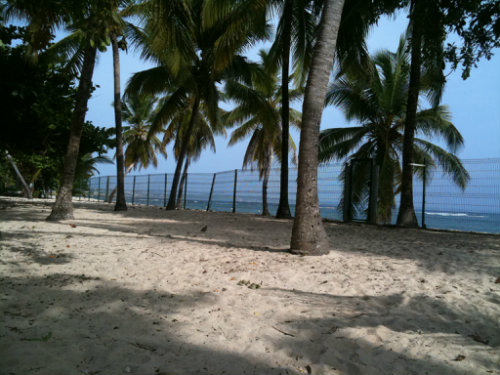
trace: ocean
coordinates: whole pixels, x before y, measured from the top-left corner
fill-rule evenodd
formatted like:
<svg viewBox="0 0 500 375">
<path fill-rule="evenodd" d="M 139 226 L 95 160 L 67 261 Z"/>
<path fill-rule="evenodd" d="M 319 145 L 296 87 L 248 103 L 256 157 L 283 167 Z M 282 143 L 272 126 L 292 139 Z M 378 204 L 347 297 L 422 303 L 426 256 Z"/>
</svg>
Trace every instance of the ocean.
<svg viewBox="0 0 500 375">
<path fill-rule="evenodd" d="M 421 180 L 415 177 L 413 186 L 414 204 L 419 225 L 422 218 L 421 212 L 425 210 L 425 224 L 427 228 L 492 233 L 500 233 L 500 158 L 461 160 L 471 177 L 464 190 L 456 186 L 441 166 L 430 169 L 425 196 L 425 209 L 423 205 L 424 191 Z M 212 194 L 210 210 L 232 212 L 233 193 L 236 185 L 236 212 L 256 214 L 260 214 L 262 209 L 262 187 L 258 170 L 235 170 L 223 172 L 211 173 L 188 173 L 186 183 L 187 189 L 186 208 L 206 210 L 211 190 Z M 173 178 L 173 174 L 156 174 L 154 175 L 128 175 L 125 179 L 125 191 L 127 202 L 163 206 L 167 200 Z M 318 168 L 318 191 L 321 214 L 326 219 L 342 221 L 342 213 L 338 208 L 343 193 L 342 164 L 337 163 Z M 116 176 L 91 177 L 89 189 L 92 198 L 103 198 L 116 184 Z M 272 215 L 276 212 L 279 200 L 280 169 L 273 169 L 269 178 L 268 193 L 269 209 Z M 289 169 L 289 195 L 290 209 L 293 216 L 297 176 L 297 169 Z M 366 220 L 366 213 L 362 211 L 354 216 L 360 221 Z M 398 206 L 393 209 L 392 224 L 397 219 Z M 399 195 L 395 196 L 395 204 L 399 204 Z"/>
<path fill-rule="evenodd" d="M 425 216 L 425 223 L 427 228 L 432 229 L 439 229 L 491 233 L 500 233 L 500 214 L 491 213 L 427 211 L 426 209 Z M 241 213 L 258 214 L 262 214 L 262 203 L 237 200 L 236 205 L 236 212 Z M 335 207 L 332 203 L 331 205 L 320 206 L 320 211 L 323 218 L 336 221 L 342 221 L 342 212 Z M 223 212 L 232 212 L 233 200 L 212 200 L 210 207 L 210 211 Z M 186 209 L 207 210 L 207 200 L 193 199 L 186 199 Z M 156 206 L 164 206 L 164 201 L 163 194 L 154 194 L 154 192 L 150 192 L 149 204 Z M 275 214 L 278 207 L 278 203 L 270 203 L 268 206 L 271 214 Z M 136 197 L 135 204 L 147 204 L 146 198 Z M 416 214 L 419 225 L 421 225 L 422 211 L 416 210 Z M 296 205 L 290 204 L 290 209 L 293 216 L 294 214 Z M 393 212 L 393 220 L 392 224 L 394 224 L 397 216 L 396 208 Z M 364 218 L 359 216 L 357 221 L 362 222 Z"/>
</svg>

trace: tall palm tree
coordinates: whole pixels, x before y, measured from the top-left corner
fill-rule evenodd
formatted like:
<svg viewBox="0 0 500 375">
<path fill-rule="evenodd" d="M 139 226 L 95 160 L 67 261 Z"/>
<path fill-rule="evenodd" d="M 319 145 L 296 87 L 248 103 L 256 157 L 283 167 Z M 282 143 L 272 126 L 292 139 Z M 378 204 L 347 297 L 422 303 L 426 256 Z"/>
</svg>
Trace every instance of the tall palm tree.
<svg viewBox="0 0 500 375">
<path fill-rule="evenodd" d="M 117 188 L 117 197 L 114 210 L 119 211 L 127 210 L 124 186 L 125 169 L 124 162 L 123 140 L 122 117 L 121 99 L 120 76 L 120 64 L 119 53 L 120 49 L 125 49 L 125 39 L 122 32 L 123 28 L 123 20 L 118 16 L 120 23 L 120 28 L 117 27 L 114 31 L 110 33 L 110 37 L 112 49 L 113 63 L 113 73 L 114 95 L 113 103 L 114 107 L 115 121 L 116 145 Z M 119 16 L 119 11 L 118 7 L 113 11 Z M 121 36 L 123 37 L 119 42 L 118 38 Z"/>
<path fill-rule="evenodd" d="M 329 249 L 329 242 L 320 216 L 317 182 L 318 150 L 319 130 L 329 78 L 331 73 L 344 0 L 326 0 L 323 10 L 308 77 L 302 111 L 302 122 L 300 139 L 296 214 L 292 230 L 291 245 L 291 251 L 298 254 L 309 255 L 318 255 L 327 253 Z"/>
<path fill-rule="evenodd" d="M 318 20 L 317 9 L 311 0 L 276 0 L 271 2 L 271 7 L 276 9 L 280 16 L 274 41 L 270 51 L 270 61 L 275 65 L 279 64 L 281 68 L 281 121 L 282 135 L 281 154 L 286 157 L 281 158 L 280 181 L 280 196 L 278 208 L 276 215 L 279 218 L 290 218 L 291 216 L 288 199 L 288 163 L 289 113 L 289 85 L 290 77 L 289 68 L 291 56 L 295 68 L 296 77 L 301 77 L 297 80 L 302 86 L 310 58 Z"/>
<path fill-rule="evenodd" d="M 400 191 L 401 173 L 400 161 L 404 142 L 403 132 L 405 127 L 410 68 L 407 37 L 402 35 L 397 52 L 381 51 L 371 57 L 368 68 L 365 73 L 357 72 L 341 74 L 328 90 L 326 103 L 341 107 L 347 119 L 360 121 L 360 125 L 355 127 L 326 129 L 320 133 L 320 161 L 324 162 L 334 159 L 363 159 L 374 158 L 379 168 L 378 220 L 386 223 L 391 222 L 395 194 Z M 449 114 L 445 106 L 438 106 L 430 109 L 422 109 L 416 113 L 416 130 L 426 136 L 438 136 L 443 138 L 453 153 L 463 144 L 463 139 L 458 131 L 449 120 Z M 436 161 L 441 164 L 457 185 L 464 188 L 469 177 L 467 172 L 456 156 L 426 140 L 416 138 L 413 147 L 416 162 L 434 165 Z M 352 182 L 353 204 L 360 203 L 367 197 L 366 183 L 369 179 L 369 169 L 366 164 L 356 162 L 352 174 L 354 178 Z M 421 95 L 433 96 L 434 92 L 432 72 L 423 71 L 421 79 Z"/>
<path fill-rule="evenodd" d="M 284 102 L 281 97 L 282 91 L 278 83 L 278 77 L 276 69 L 268 70 L 262 64 L 253 76 L 250 84 L 246 85 L 235 80 L 226 81 L 225 90 L 227 97 L 237 104 L 236 108 L 226 114 L 223 121 L 229 125 L 241 124 L 232 134 L 228 145 L 232 145 L 250 136 L 250 140 L 243 161 L 243 169 L 250 166 L 256 165 L 260 173 L 260 178 L 263 182 L 262 187 L 263 215 L 269 215 L 267 199 L 267 185 L 274 155 L 283 162 L 282 158 L 288 158 L 289 150 L 283 155 L 282 146 L 282 110 L 281 106 Z M 298 128 L 300 124 L 300 112 L 291 109 L 287 106 L 289 114 L 285 117 Z M 295 90 L 290 93 L 292 98 L 299 98 L 302 94 L 301 90 Z M 295 145 L 291 137 L 287 143 L 293 151 L 295 160 Z M 267 54 L 261 50 L 262 63 L 266 60 Z"/>
<path fill-rule="evenodd" d="M 54 206 L 47 220 L 73 219 L 72 193 L 82 131 L 87 109 L 87 103 L 92 91 L 92 79 L 98 47 L 103 50 L 110 42 L 109 35 L 116 25 L 116 20 L 112 13 L 116 0 L 96 0 L 91 2 L 82 0 L 61 1 L 57 0 L 44 0 L 42 4 L 19 0 L 12 0 L 5 13 L 23 18 L 29 22 L 33 48 L 37 50 L 46 47 L 57 27 L 62 26 L 75 35 L 79 42 L 78 47 L 79 53 L 74 53 L 67 65 L 79 67 L 80 76 L 71 123 L 71 130 L 64 162 L 63 176 Z M 68 44 L 66 39 L 58 45 L 63 47 Z M 52 50 L 58 49 L 55 45 Z M 71 51 L 75 52 L 72 46 Z"/>
<path fill-rule="evenodd" d="M 321 10 L 324 4 L 325 0 L 271 0 L 271 9 L 275 9 L 280 16 L 275 38 L 270 51 L 270 63 L 281 65 L 282 87 L 282 137 L 284 141 L 282 145 L 282 154 L 288 149 L 287 140 L 289 132 L 288 117 L 289 99 L 288 84 L 292 76 L 297 87 L 302 87 L 305 83 L 312 56 L 314 42 L 317 34 Z M 367 55 L 365 42 L 370 26 L 374 24 L 382 13 L 392 13 L 397 4 L 395 2 L 387 1 L 374 2 L 370 0 L 346 0 L 343 9 L 337 37 L 335 58 L 342 63 L 343 69 L 358 69 L 364 65 Z M 291 217 L 288 202 L 288 158 L 283 158 L 281 164 L 280 187 L 280 200 L 277 217 Z M 289 74 L 290 59 L 294 73 Z"/>
<path fill-rule="evenodd" d="M 223 0 L 215 2 L 204 0 L 175 0 L 166 7 L 161 0 L 150 0 L 142 9 L 144 20 L 144 34 L 137 36 L 143 45 L 143 56 L 156 62 L 159 66 L 136 74 L 129 81 L 128 90 L 155 94 L 167 92 L 171 94 L 160 110 L 152 128 L 153 133 L 159 132 L 180 110 L 191 114 L 185 137 L 182 141 L 169 199 L 166 209 L 175 209 L 179 181 L 183 163 L 188 150 L 189 136 L 193 131 L 196 123 L 195 116 L 202 104 L 205 108 L 210 122 L 214 124 L 218 122 L 217 116 L 219 95 L 216 84 L 230 74 L 240 72 L 246 59 L 236 54 L 257 40 L 267 36 L 268 28 L 265 19 L 265 3 L 248 0 L 233 1 Z"/>
<path fill-rule="evenodd" d="M 398 214 L 397 225 L 403 227 L 414 227 L 418 226 L 413 204 L 413 166 L 415 157 L 413 149 L 416 127 L 416 117 L 421 87 L 421 71 L 423 66 L 433 71 L 435 75 L 434 83 L 439 94 L 435 96 L 435 106 L 439 100 L 442 87 L 444 87 L 445 79 L 443 72 L 444 62 L 444 41 L 446 36 L 445 27 L 443 23 L 444 18 L 443 9 L 438 1 L 426 0 L 411 0 L 409 10 L 409 20 L 411 59 L 409 85 L 406 110 L 406 119 L 404 139 L 402 176 L 400 209 Z"/>
</svg>

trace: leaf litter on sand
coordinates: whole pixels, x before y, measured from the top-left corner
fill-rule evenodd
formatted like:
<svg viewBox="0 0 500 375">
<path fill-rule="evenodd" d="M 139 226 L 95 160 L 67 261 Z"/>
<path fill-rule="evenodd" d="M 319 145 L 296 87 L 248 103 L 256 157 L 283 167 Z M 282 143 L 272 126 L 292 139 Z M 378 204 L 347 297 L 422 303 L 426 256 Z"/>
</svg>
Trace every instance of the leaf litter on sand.
<svg viewBox="0 0 500 375">
<path fill-rule="evenodd" d="M 261 281 L 261 284 L 257 284 L 252 282 L 248 280 L 240 280 L 237 284 L 237 285 L 242 286 L 246 286 L 250 289 L 258 289 L 261 287 L 262 283 Z"/>
</svg>

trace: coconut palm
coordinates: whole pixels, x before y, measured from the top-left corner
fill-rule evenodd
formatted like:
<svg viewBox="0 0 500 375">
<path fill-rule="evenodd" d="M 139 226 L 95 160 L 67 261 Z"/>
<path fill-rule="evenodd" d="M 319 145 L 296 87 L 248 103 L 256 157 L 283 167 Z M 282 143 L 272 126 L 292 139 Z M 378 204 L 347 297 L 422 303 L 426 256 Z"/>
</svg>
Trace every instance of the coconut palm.
<svg viewBox="0 0 500 375">
<path fill-rule="evenodd" d="M 403 135 L 405 124 L 410 71 L 409 55 L 406 37 L 402 35 L 397 52 L 393 53 L 386 50 L 377 53 L 371 57 L 369 68 L 365 73 L 342 73 L 328 90 L 326 102 L 340 107 L 348 120 L 356 120 L 360 122 L 359 126 L 323 130 L 320 135 L 320 161 L 325 162 L 335 159 L 339 160 L 366 159 L 373 158 L 379 167 L 378 220 L 385 223 L 391 222 L 395 196 L 400 190 L 402 168 L 400 164 L 404 141 Z M 428 109 L 421 109 L 416 115 L 416 131 L 427 137 L 436 136 L 444 139 L 451 153 L 427 140 L 416 138 L 414 142 L 413 151 L 416 163 L 431 165 L 441 164 L 457 185 L 464 189 L 469 177 L 467 172 L 457 157 L 453 153 L 464 143 L 461 135 L 450 121 L 450 115 L 445 106 L 438 106 Z M 367 163 L 357 163 L 353 165 L 352 177 L 353 205 L 362 202 L 367 196 L 366 183 L 369 179 L 370 170 Z M 421 94 L 431 96 L 435 94 L 432 85 L 426 84 L 434 77 L 424 71 L 421 78 Z"/>
<path fill-rule="evenodd" d="M 298 84 L 303 86 L 303 80 L 306 74 L 318 21 L 318 9 L 311 0 L 276 0 L 271 2 L 271 6 L 280 16 L 274 41 L 270 51 L 270 56 L 269 60 L 272 65 L 281 65 L 281 121 L 282 135 L 281 154 L 287 155 L 281 159 L 280 182 L 280 198 L 276 216 L 280 218 L 287 218 L 291 217 L 288 199 L 288 163 L 289 113 L 289 83 L 290 79 L 289 68 L 291 56 L 296 75 Z"/>
<path fill-rule="evenodd" d="M 113 15 L 112 9 L 116 8 L 116 0 L 96 0 L 91 2 L 82 0 L 61 1 L 57 0 L 45 0 L 41 3 L 19 0 L 13 0 L 5 10 L 5 14 L 19 17 L 28 21 L 34 50 L 39 50 L 47 46 L 51 39 L 56 28 L 62 26 L 78 39 L 78 49 L 79 53 L 74 53 L 68 64 L 74 67 L 80 72 L 79 85 L 77 90 L 75 106 L 71 122 L 71 130 L 64 162 L 63 176 L 54 206 L 47 220 L 72 219 L 73 215 L 72 194 L 81 136 L 87 108 L 87 103 L 92 91 L 92 78 L 98 49 L 102 50 L 110 43 L 109 36 L 117 25 L 116 19 Z M 62 40 L 58 46 L 50 49 L 54 50 L 68 45 L 67 40 Z M 68 50 L 75 52 L 74 46 Z"/>
<path fill-rule="evenodd" d="M 224 122 L 231 125 L 240 124 L 238 128 L 232 134 L 228 145 L 232 145 L 250 136 L 250 140 L 243 161 L 243 169 L 256 165 L 259 171 L 262 184 L 263 215 L 269 215 L 267 199 L 267 185 L 274 155 L 280 160 L 288 158 L 289 150 L 283 157 L 282 146 L 281 116 L 282 110 L 281 106 L 283 102 L 281 96 L 282 91 L 278 83 L 278 77 L 276 69 L 266 71 L 262 64 L 252 77 L 251 83 L 247 85 L 234 80 L 226 81 L 225 90 L 227 97 L 237 104 L 236 108 L 224 115 Z M 285 118 L 298 128 L 300 124 L 300 112 L 287 107 L 290 114 Z M 290 91 L 290 97 L 294 99 L 301 97 L 301 90 Z M 295 160 L 295 144 L 290 137 L 287 143 L 293 151 L 293 155 Z M 261 57 L 263 61 L 268 57 L 262 50 Z"/>
<path fill-rule="evenodd" d="M 288 85 L 292 76 L 297 87 L 302 87 L 305 83 L 312 56 L 313 46 L 317 34 L 319 19 L 324 0 L 270 0 L 271 8 L 280 15 L 277 29 L 273 44 L 270 50 L 270 63 L 274 65 L 279 64 L 281 68 L 282 108 L 282 154 L 288 149 L 287 141 L 289 132 L 288 115 L 289 102 Z M 377 4 L 369 0 L 346 0 L 343 8 L 336 47 L 336 59 L 342 62 L 345 69 L 348 65 L 352 68 L 362 65 L 367 55 L 365 41 L 369 28 L 378 18 L 381 12 L 392 13 L 394 5 L 390 4 Z M 281 163 L 280 186 L 280 199 L 277 217 L 290 217 L 290 213 L 288 201 L 288 158 L 283 158 Z M 290 59 L 292 63 L 293 73 L 289 74 Z"/>
<path fill-rule="evenodd" d="M 162 143 L 162 147 L 165 148 L 167 144 L 173 141 L 174 156 L 178 161 L 183 140 L 188 137 L 188 142 L 186 154 L 186 158 L 177 196 L 176 206 L 177 210 L 182 208 L 182 198 L 185 193 L 183 188 L 190 164 L 198 160 L 203 150 L 209 146 L 214 153 L 216 149 L 214 135 L 226 135 L 225 127 L 228 126 L 223 122 L 211 123 L 209 120 L 203 104 L 199 107 L 198 112 L 195 116 L 195 122 L 194 129 L 191 133 L 187 134 L 189 123 L 191 117 L 190 113 L 179 112 L 165 129 Z"/>
<path fill-rule="evenodd" d="M 300 139 L 296 210 L 295 218 L 292 230 L 291 245 L 291 251 L 298 254 L 309 255 L 319 255 L 329 252 L 329 242 L 320 216 L 317 182 L 318 150 L 319 130 L 329 78 L 331 73 L 339 28 L 344 4 L 344 0 L 326 0 L 323 9 L 308 76 L 303 105 Z"/>
<path fill-rule="evenodd" d="M 147 168 L 150 164 L 157 168 L 158 163 L 157 154 L 167 156 L 165 149 L 157 136 L 149 136 L 151 122 L 155 114 L 155 105 L 158 101 L 153 96 L 143 95 L 132 95 L 123 98 L 121 102 L 121 112 L 124 121 L 130 125 L 124 129 L 123 138 L 123 142 L 125 147 L 124 160 L 125 175 L 136 169 Z M 118 183 L 107 198 L 108 203 L 111 203 L 118 189 Z"/>
<path fill-rule="evenodd" d="M 167 155 L 160 139 L 156 136 L 149 136 L 151 124 L 156 111 L 155 107 L 157 100 L 153 96 L 147 95 L 130 95 L 123 98 L 121 104 L 123 120 L 130 125 L 124 132 L 124 143 L 126 147 L 124 154 L 124 162 L 127 175 L 131 170 L 136 169 L 146 168 L 151 164 L 156 168 L 158 164 L 157 153 L 166 157 Z"/>
<path fill-rule="evenodd" d="M 193 131 L 196 123 L 195 118 L 201 104 L 205 107 L 207 117 L 212 124 L 217 123 L 218 103 L 219 95 L 216 84 L 230 74 L 240 73 L 246 59 L 236 54 L 257 40 L 267 36 L 268 29 L 265 19 L 265 4 L 249 0 L 232 1 L 224 0 L 213 2 L 204 0 L 174 1 L 167 6 L 161 0 L 150 0 L 141 9 L 144 22 L 144 33 L 138 33 L 136 40 L 142 42 L 143 56 L 157 63 L 157 67 L 135 74 L 131 79 L 127 90 L 156 94 L 168 92 L 170 97 L 165 102 L 152 126 L 152 133 L 160 132 L 167 123 L 181 111 L 190 114 L 187 130 L 181 144 L 167 209 L 175 209 L 178 185 L 183 164 L 188 150 L 189 136 Z"/>
</svg>

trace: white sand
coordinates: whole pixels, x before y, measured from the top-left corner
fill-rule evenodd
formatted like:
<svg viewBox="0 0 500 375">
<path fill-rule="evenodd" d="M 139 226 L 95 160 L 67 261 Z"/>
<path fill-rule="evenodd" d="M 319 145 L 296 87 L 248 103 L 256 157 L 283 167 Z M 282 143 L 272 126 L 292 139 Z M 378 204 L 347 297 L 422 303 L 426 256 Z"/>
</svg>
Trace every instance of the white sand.
<svg viewBox="0 0 500 375">
<path fill-rule="evenodd" d="M 500 275 L 500 236 L 377 228 L 364 225 L 325 224 L 332 246 L 331 254 L 321 257 L 299 257 L 287 253 L 292 222 L 241 214 L 196 212 L 170 212 L 150 207 L 139 207 L 124 213 L 114 213 L 111 205 L 76 202 L 75 220 L 57 223 L 43 221 L 51 210 L 43 201 L 1 198 L 0 203 L 0 303 L 1 309 L 0 374 L 297 374 L 500 374 L 500 284 L 494 282 Z M 259 285 L 257 290 L 238 284 L 241 279 Z"/>
</svg>

